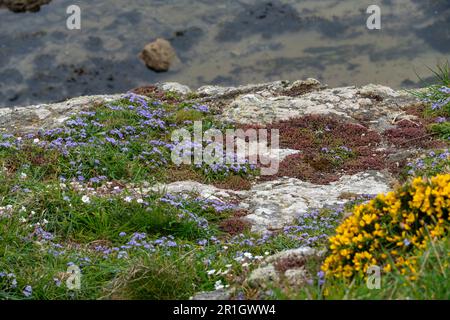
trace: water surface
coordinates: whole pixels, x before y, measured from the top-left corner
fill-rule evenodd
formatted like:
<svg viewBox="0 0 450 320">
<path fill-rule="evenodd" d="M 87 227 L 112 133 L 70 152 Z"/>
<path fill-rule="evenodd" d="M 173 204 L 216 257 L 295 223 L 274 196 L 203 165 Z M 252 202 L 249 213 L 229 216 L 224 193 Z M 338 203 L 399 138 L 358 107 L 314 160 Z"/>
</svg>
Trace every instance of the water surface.
<svg viewBox="0 0 450 320">
<path fill-rule="evenodd" d="M 332 86 L 374 83 L 382 83 L 396 88 L 418 86 L 416 73 L 425 78 L 432 74 L 427 68 L 448 59 L 450 51 L 450 0 L 382 0 L 378 1 L 344 0 L 280 0 L 272 1 L 250 0 L 103 0 L 89 1 L 53 0 L 38 12 L 14 13 L 4 8 L 0 10 L 0 106 L 21 105 L 58 101 L 78 95 L 122 92 L 140 86 L 162 81 L 178 81 L 194 88 L 207 84 L 234 85 L 284 79 L 292 80 L 313 77 Z M 181 62 L 167 73 L 156 73 L 146 68 L 137 56 L 144 45 L 158 37 L 168 38 L 176 49 Z M 80 5 L 82 12 L 82 30 L 67 30 L 66 25 L 66 8 L 72 4 Z M 368 30 L 366 26 L 366 9 L 371 4 L 378 4 L 382 11 L 382 30 Z"/>
</svg>

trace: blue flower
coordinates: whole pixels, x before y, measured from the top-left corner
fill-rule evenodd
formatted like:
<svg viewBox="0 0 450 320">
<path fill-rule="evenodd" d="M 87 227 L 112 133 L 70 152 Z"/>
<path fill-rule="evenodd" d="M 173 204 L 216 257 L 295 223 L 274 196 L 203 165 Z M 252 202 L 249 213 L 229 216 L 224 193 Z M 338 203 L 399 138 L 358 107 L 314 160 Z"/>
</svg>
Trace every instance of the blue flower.
<svg viewBox="0 0 450 320">
<path fill-rule="evenodd" d="M 29 285 L 27 285 L 23 291 L 24 296 L 26 297 L 30 297 L 32 294 L 32 287 Z"/>
<path fill-rule="evenodd" d="M 177 243 L 173 241 L 168 241 L 167 244 L 168 247 L 176 247 L 177 245 Z"/>
<path fill-rule="evenodd" d="M 53 278 L 53 280 L 56 286 L 59 287 L 61 286 L 61 281 L 57 278 Z"/>
<path fill-rule="evenodd" d="M 445 94 L 450 94 L 450 87 L 442 87 L 438 90 L 441 92 Z"/>
</svg>

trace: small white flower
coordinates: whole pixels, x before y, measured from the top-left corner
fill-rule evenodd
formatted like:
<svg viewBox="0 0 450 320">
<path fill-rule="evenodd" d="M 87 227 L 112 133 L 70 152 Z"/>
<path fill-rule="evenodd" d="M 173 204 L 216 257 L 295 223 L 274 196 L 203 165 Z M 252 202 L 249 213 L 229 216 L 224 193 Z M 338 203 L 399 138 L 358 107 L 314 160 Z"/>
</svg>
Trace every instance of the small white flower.
<svg viewBox="0 0 450 320">
<path fill-rule="evenodd" d="M 39 142 L 40 140 L 37 138 L 36 137 L 33 141 L 35 144 Z"/>
<path fill-rule="evenodd" d="M 266 256 L 270 254 L 271 253 L 267 251 L 263 253 L 266 255 Z"/>
<path fill-rule="evenodd" d="M 223 246 L 223 249 L 226 250 L 228 249 L 228 246 Z"/>
<path fill-rule="evenodd" d="M 253 255 L 251 253 L 247 252 L 246 252 L 243 254 L 246 258 L 251 259 L 253 258 Z"/>
<path fill-rule="evenodd" d="M 31 211 L 31 215 L 35 215 L 35 211 Z"/>
<path fill-rule="evenodd" d="M 130 196 L 128 196 L 124 198 L 124 201 L 128 203 L 129 203 L 134 199 Z"/>
<path fill-rule="evenodd" d="M 218 280 L 215 284 L 215 290 L 220 290 L 224 288 L 225 286 L 223 285 L 221 280 Z"/>
<path fill-rule="evenodd" d="M 209 275 L 212 275 L 217 271 L 214 269 L 207 271 L 208 276 Z"/>
<path fill-rule="evenodd" d="M 20 176 L 22 179 L 26 179 L 27 178 L 27 174 L 23 172 L 20 174 Z"/>
<path fill-rule="evenodd" d="M 255 256 L 254 259 L 257 260 L 262 260 L 263 258 L 263 256 Z"/>
<path fill-rule="evenodd" d="M 144 200 L 139 198 L 140 199 L 135 200 L 137 201 L 137 203 L 141 204 L 145 201 Z"/>
<path fill-rule="evenodd" d="M 245 268 L 249 266 L 249 263 L 243 263 L 242 266 L 243 267 Z"/>
<path fill-rule="evenodd" d="M 42 224 L 44 225 L 48 224 L 48 220 L 44 219 L 43 218 Z"/>
<path fill-rule="evenodd" d="M 90 203 L 90 198 L 88 196 L 84 195 L 81 200 L 82 200 L 83 203 L 88 203 L 86 204 Z"/>
<path fill-rule="evenodd" d="M 22 223 L 25 223 L 27 221 L 26 218 L 22 217 L 18 220 Z"/>
</svg>

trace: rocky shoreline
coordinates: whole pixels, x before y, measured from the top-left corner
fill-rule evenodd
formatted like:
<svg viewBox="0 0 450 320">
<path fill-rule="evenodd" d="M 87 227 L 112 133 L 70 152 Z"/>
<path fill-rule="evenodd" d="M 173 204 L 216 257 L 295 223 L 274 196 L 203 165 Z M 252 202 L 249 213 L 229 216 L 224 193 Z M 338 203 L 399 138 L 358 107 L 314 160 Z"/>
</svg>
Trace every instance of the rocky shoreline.
<svg viewBox="0 0 450 320">
<path fill-rule="evenodd" d="M 368 121 L 371 127 L 378 131 L 382 131 L 392 127 L 394 123 L 413 117 L 404 113 L 404 107 L 420 102 L 414 96 L 403 91 L 397 91 L 383 85 L 369 85 L 361 87 L 352 86 L 339 88 L 326 88 L 318 81 L 314 79 L 291 81 L 278 81 L 260 84 L 252 84 L 238 87 L 204 86 L 192 91 L 188 86 L 173 82 L 159 84 L 155 86 L 163 91 L 172 91 L 185 97 L 189 95 L 194 96 L 196 101 L 207 103 L 222 112 L 221 116 L 226 120 L 243 124 L 265 124 L 311 114 L 330 115 L 335 115 L 349 121 Z M 60 124 L 70 114 L 89 108 L 94 104 L 117 99 L 121 94 L 112 95 L 97 95 L 76 97 L 63 102 L 33 105 L 24 107 L 6 106 L 0 109 L 0 129 L 11 129 L 16 128 L 22 130 L 51 127 Z M 137 92 L 143 92 L 139 88 Z"/>
<path fill-rule="evenodd" d="M 405 108 L 420 103 L 416 98 L 405 92 L 396 91 L 382 85 L 369 85 L 362 87 L 326 88 L 314 79 L 293 82 L 283 81 L 235 87 L 205 86 L 193 92 L 189 87 L 176 83 L 165 83 L 157 85 L 160 90 L 174 92 L 185 98 L 208 104 L 212 108 L 219 110 L 218 118 L 234 123 L 249 125 L 264 125 L 312 114 L 324 116 L 336 116 L 343 121 L 351 123 L 365 123 L 370 129 L 380 133 L 395 127 L 396 123 L 403 121 L 414 121 L 415 116 L 406 113 Z M 282 176 L 272 180 L 253 183 L 249 191 L 229 190 L 191 181 L 178 181 L 159 187 L 174 193 L 181 193 L 194 190 L 204 197 L 213 197 L 221 200 L 238 199 L 241 208 L 250 211 L 246 218 L 252 225 L 252 231 L 261 232 L 279 229 L 291 222 L 300 213 L 329 206 L 334 206 L 346 203 L 339 196 L 346 193 L 357 195 L 385 193 L 395 184 L 395 179 L 386 167 L 379 170 L 360 170 L 354 174 L 342 174 L 332 183 L 316 184 L 293 177 Z M 17 133 L 25 133 L 59 126 L 73 114 L 82 111 L 87 111 L 97 104 L 119 99 L 120 95 L 99 95 L 73 98 L 64 102 L 23 107 L 0 108 L 0 132 Z M 411 159 L 418 156 L 419 150 L 412 148 L 390 150 L 389 157 L 399 162 Z M 302 150 L 281 149 L 281 154 L 287 150 L 286 156 L 295 153 L 301 153 Z"/>
<path fill-rule="evenodd" d="M 365 155 L 370 158 L 376 158 L 382 155 L 386 157 L 385 166 L 366 164 L 355 169 L 343 166 L 339 172 L 333 172 L 334 178 L 322 183 L 302 180 L 299 176 L 279 176 L 266 180 L 254 180 L 249 187 L 243 190 L 222 187 L 190 180 L 183 180 L 149 186 L 135 190 L 131 184 L 125 186 L 128 192 L 142 194 L 163 190 L 171 194 L 197 193 L 201 198 L 227 203 L 234 203 L 247 214 L 241 219 L 249 224 L 252 232 L 263 235 L 281 231 L 284 227 L 293 223 L 295 219 L 312 211 L 327 208 L 338 208 L 343 206 L 352 198 L 389 192 L 399 181 L 392 166 L 400 167 L 424 154 L 428 148 L 415 143 L 397 144 L 387 132 L 396 133 L 404 127 L 398 124 L 412 123 L 414 127 L 421 126 L 421 119 L 411 111 L 420 106 L 421 102 L 411 94 L 379 85 L 370 85 L 359 87 L 327 88 L 315 79 L 293 81 L 280 81 L 235 87 L 205 86 L 195 90 L 177 83 L 164 83 L 149 87 L 133 90 L 144 95 L 147 91 L 177 94 L 180 100 L 206 104 L 217 113 L 217 117 L 224 121 L 245 126 L 265 126 L 310 116 L 331 117 L 337 122 L 347 123 L 350 129 L 364 127 L 360 137 L 372 135 L 377 138 L 376 148 L 367 150 L 376 153 Z M 9 107 L 0 109 L 0 132 L 20 134 L 58 127 L 74 113 L 93 110 L 96 105 L 118 99 L 121 95 L 98 95 L 73 98 L 64 102 L 23 107 Z M 303 282 L 306 278 L 303 262 L 290 264 L 280 269 L 280 261 L 300 261 L 323 254 L 315 250 L 304 247 L 279 253 L 274 256 L 266 257 L 260 268 L 253 271 L 247 280 L 253 286 L 266 287 L 268 282 L 277 282 L 282 278 L 295 285 Z M 232 290 L 221 290 L 196 295 L 194 299 L 221 299 L 230 297 Z M 293 160 L 305 150 L 283 147 L 279 151 L 285 151 L 284 161 Z"/>
</svg>

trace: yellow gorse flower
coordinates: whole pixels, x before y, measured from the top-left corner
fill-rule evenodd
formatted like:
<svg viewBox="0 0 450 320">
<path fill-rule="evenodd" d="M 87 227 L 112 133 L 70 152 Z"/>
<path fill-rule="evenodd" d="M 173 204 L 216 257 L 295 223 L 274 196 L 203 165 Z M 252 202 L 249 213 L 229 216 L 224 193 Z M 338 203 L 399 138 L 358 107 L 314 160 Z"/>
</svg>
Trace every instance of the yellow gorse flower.
<svg viewBox="0 0 450 320">
<path fill-rule="evenodd" d="M 443 174 L 425 180 L 420 177 L 415 178 L 412 182 L 392 192 L 379 195 L 369 202 L 355 207 L 352 215 L 345 220 L 336 229 L 336 235 L 330 238 L 330 254 L 322 265 L 322 270 L 330 277 L 338 277 L 350 278 L 356 274 L 364 274 L 371 265 L 379 265 L 385 273 L 397 270 L 402 274 L 408 275 L 410 279 L 415 279 L 418 268 L 417 253 L 426 249 L 429 238 L 438 239 L 444 236 L 448 233 L 450 203 L 450 174 Z"/>
</svg>

